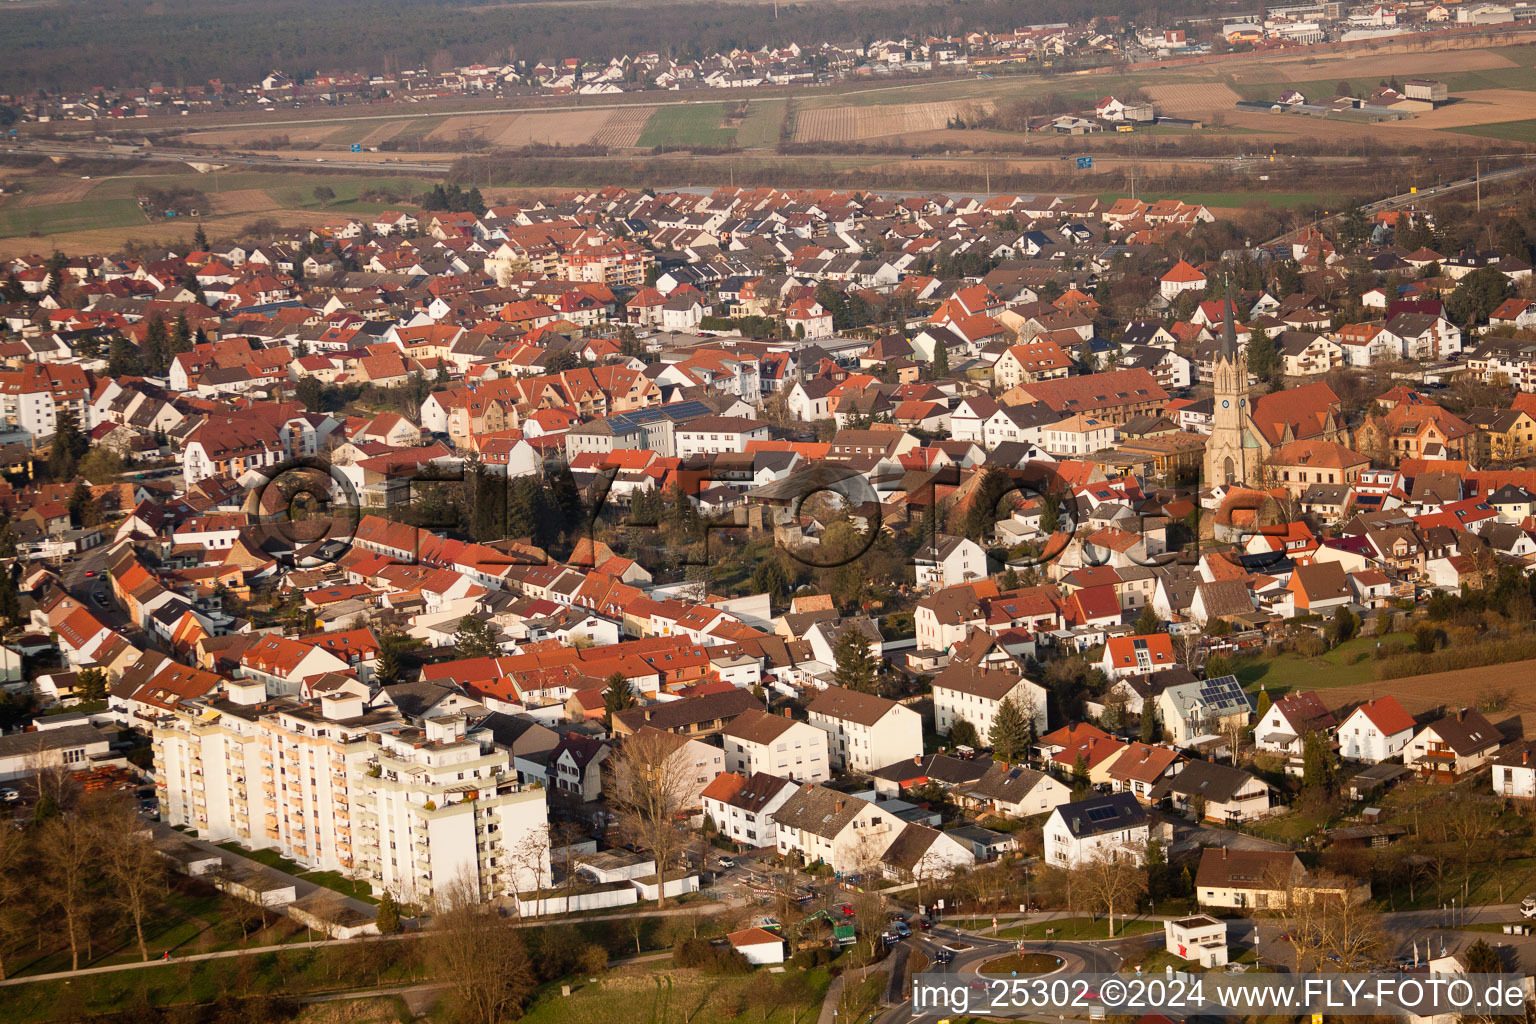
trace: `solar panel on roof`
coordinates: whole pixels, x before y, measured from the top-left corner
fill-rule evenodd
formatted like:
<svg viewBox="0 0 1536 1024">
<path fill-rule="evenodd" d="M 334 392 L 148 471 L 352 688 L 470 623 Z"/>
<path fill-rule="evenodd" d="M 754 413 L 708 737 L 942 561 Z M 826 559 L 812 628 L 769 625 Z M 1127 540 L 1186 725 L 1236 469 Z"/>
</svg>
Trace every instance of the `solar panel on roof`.
<svg viewBox="0 0 1536 1024">
<path fill-rule="evenodd" d="M 1117 813 L 1115 809 L 1110 807 L 1095 807 L 1087 810 L 1087 816 L 1090 821 L 1098 822 L 1108 820 L 1116 816 Z"/>
</svg>

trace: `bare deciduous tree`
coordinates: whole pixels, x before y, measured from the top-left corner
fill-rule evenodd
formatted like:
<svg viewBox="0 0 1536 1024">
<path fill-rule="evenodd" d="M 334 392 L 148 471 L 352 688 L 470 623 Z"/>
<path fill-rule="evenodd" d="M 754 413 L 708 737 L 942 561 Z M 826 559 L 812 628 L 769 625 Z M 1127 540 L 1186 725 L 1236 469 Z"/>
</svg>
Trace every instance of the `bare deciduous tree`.
<svg viewBox="0 0 1536 1024">
<path fill-rule="evenodd" d="M 133 925 L 142 960 L 147 961 L 149 957 L 144 932 L 144 922 L 164 900 L 167 890 L 164 862 L 153 846 L 148 832 L 138 818 L 131 804 L 121 798 L 102 805 L 92 817 L 97 833 L 96 843 L 100 851 L 100 863 L 107 884 L 107 902 L 126 916 Z"/>
<path fill-rule="evenodd" d="M 80 814 L 62 814 L 46 821 L 38 834 L 38 849 L 42 866 L 39 880 L 42 884 L 42 898 L 60 913 L 71 954 L 72 970 L 79 970 L 82 945 L 89 942 L 89 918 L 95 903 L 92 890 L 98 852 L 98 833 L 92 821 Z"/>
<path fill-rule="evenodd" d="M 516 1014 L 534 985 L 535 975 L 520 933 L 491 908 L 479 903 L 477 883 L 465 876 L 450 883 L 439 892 L 430 934 L 424 948 L 430 975 L 447 987 L 460 1019 L 470 1024 L 495 1024 Z"/>
<path fill-rule="evenodd" d="M 636 845 L 650 852 L 655 860 L 658 877 L 658 909 L 666 904 L 665 883 L 668 870 L 674 863 L 683 840 L 680 822 L 697 790 L 693 765 L 686 762 L 677 736 L 647 728 L 627 737 L 618 751 L 608 759 L 610 804 L 618 814 L 621 831 Z"/>
<path fill-rule="evenodd" d="M 1075 887 L 1091 907 L 1102 910 L 1107 914 L 1109 936 L 1114 937 L 1116 913 L 1123 914 L 1134 907 L 1137 900 L 1147 892 L 1147 871 L 1134 857 L 1102 852 L 1099 856 L 1074 869 Z"/>
</svg>

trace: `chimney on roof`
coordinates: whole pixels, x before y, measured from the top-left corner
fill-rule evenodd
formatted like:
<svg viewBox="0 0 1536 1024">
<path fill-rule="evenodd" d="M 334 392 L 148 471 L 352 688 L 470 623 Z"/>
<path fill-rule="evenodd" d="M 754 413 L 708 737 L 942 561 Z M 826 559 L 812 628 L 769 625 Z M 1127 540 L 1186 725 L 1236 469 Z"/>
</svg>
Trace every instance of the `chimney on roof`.
<svg viewBox="0 0 1536 1024">
<path fill-rule="evenodd" d="M 835 803 L 835 811 L 840 812 L 845 808 L 846 800 L 840 797 Z"/>
<path fill-rule="evenodd" d="M 792 718 L 792 709 L 790 706 L 786 706 L 783 710 L 783 716 L 786 718 Z"/>
<path fill-rule="evenodd" d="M 1458 722 L 1463 722 L 1465 718 L 1467 708 L 1462 708 L 1458 710 L 1456 718 Z"/>
<path fill-rule="evenodd" d="M 914 755 L 912 760 L 914 765 L 921 765 L 922 761 L 922 755 Z"/>
<path fill-rule="evenodd" d="M 1522 750 L 1522 754 L 1521 761 L 1522 765 L 1529 764 L 1529 748 Z"/>
</svg>

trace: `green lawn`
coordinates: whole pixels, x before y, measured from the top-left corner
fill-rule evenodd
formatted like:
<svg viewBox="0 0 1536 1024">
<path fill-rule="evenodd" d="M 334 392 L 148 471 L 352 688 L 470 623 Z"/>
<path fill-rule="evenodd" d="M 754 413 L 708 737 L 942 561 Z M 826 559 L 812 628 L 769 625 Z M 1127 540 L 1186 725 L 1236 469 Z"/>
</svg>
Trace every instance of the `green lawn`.
<svg viewBox="0 0 1536 1024">
<path fill-rule="evenodd" d="M 412 981 L 420 976 L 419 969 L 400 968 L 397 960 L 379 971 L 347 969 L 348 946 L 315 950 L 297 950 L 207 961 L 172 963 L 137 970 L 79 977 L 69 981 L 41 982 L 11 986 L 0 1009 L 0 1024 L 16 1024 L 77 1019 L 91 1015 L 128 1011 L 137 1006 L 211 1002 L 225 995 L 249 996 L 346 990 L 380 982 L 386 984 Z"/>
<path fill-rule="evenodd" d="M 300 179 L 289 177 L 279 185 L 266 187 L 267 193 L 279 207 L 293 209 L 318 209 L 361 212 L 377 212 L 387 209 L 389 205 L 361 201 L 359 197 L 362 192 L 378 188 L 403 196 L 415 196 L 427 190 L 431 183 L 424 179 L 409 177 L 371 178 L 336 178 L 311 176 Z M 324 205 L 314 197 L 314 189 L 320 186 L 329 187 L 335 192 L 335 199 Z"/>
<path fill-rule="evenodd" d="M 81 202 L 61 203 L 27 207 L 8 206 L 0 209 L 0 237 L 28 235 L 35 231 L 44 234 L 123 227 L 147 222 L 134 199 L 99 199 L 91 198 Z"/>
<path fill-rule="evenodd" d="M 658 108 L 647 123 L 637 144 L 642 147 L 669 146 L 728 146 L 736 139 L 737 129 L 720 127 L 727 108 L 723 103 L 688 104 Z"/>
<path fill-rule="evenodd" d="M 1261 683 L 1273 700 L 1294 690 L 1323 689 L 1371 682 L 1375 678 L 1373 652 L 1378 641 L 1385 645 L 1405 645 L 1409 638 L 1407 634 L 1391 634 L 1383 638 L 1359 637 L 1346 642 L 1316 658 L 1307 658 L 1289 651 L 1271 659 L 1257 654 L 1234 660 L 1234 673 L 1247 689 L 1256 689 Z"/>
<path fill-rule="evenodd" d="M 1030 923 L 1026 928 L 1016 925 L 1000 929 L 996 934 L 998 938 L 1038 940 L 1052 939 L 1060 941 L 1099 939 L 1109 938 L 1107 919 L 1070 918 Z M 1115 938 L 1148 934 L 1162 930 L 1162 922 L 1116 917 Z M 1048 934 L 1053 928 L 1055 934 Z"/>
<path fill-rule="evenodd" d="M 371 895 L 371 888 L 367 882 L 354 882 L 336 871 L 308 871 L 296 863 L 269 849 L 249 850 L 234 842 L 216 844 L 222 849 L 345 895 L 354 897 L 369 903 L 377 904 L 378 900 Z"/>
<path fill-rule="evenodd" d="M 773 148 L 778 144 L 785 111 L 785 101 L 778 99 L 754 100 L 750 102 L 747 115 L 737 130 L 736 143 L 743 148 Z"/>
<path fill-rule="evenodd" d="M 1508 122 L 1499 122 L 1448 129 L 1460 134 L 1511 141 L 1536 143 L 1536 119 L 1528 119 Z M 1536 105 L 1536 96 L 1533 96 L 1533 105 Z"/>
</svg>

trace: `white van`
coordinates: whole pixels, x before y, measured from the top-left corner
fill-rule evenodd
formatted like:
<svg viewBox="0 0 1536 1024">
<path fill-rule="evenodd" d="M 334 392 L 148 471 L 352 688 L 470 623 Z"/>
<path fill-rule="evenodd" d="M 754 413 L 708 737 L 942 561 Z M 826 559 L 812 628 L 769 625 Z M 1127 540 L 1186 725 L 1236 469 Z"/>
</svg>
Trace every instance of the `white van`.
<svg viewBox="0 0 1536 1024">
<path fill-rule="evenodd" d="M 1530 919 L 1536 918 L 1536 892 L 1525 897 L 1521 904 L 1521 912 L 1523 918 Z"/>
</svg>

